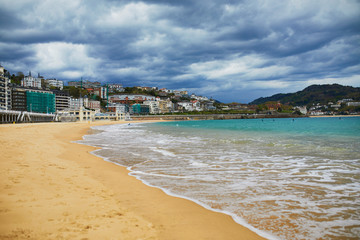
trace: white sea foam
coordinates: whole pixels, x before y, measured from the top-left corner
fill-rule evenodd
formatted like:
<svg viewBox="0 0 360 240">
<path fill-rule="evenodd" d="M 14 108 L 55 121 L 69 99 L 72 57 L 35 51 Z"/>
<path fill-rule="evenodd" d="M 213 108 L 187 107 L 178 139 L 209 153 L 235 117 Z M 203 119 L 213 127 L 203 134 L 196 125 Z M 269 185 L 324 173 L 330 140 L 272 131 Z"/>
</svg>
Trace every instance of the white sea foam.
<svg viewBox="0 0 360 240">
<path fill-rule="evenodd" d="M 156 147 L 149 147 L 149 149 L 155 152 L 161 153 L 162 155 L 170 157 L 175 157 L 177 156 L 173 153 L 169 151 Z"/>
</svg>

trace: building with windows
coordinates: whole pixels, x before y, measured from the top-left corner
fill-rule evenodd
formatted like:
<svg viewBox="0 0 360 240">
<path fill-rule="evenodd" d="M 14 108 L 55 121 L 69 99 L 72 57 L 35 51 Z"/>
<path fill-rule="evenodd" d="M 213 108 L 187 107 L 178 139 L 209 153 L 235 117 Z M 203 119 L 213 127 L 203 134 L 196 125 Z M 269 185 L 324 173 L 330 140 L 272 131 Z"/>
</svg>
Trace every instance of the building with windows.
<svg viewBox="0 0 360 240">
<path fill-rule="evenodd" d="M 173 102 L 169 99 L 165 100 L 160 100 L 159 103 L 160 112 L 162 113 L 166 113 L 173 112 L 174 110 L 174 106 Z"/>
<path fill-rule="evenodd" d="M 24 88 L 12 88 L 11 92 L 12 92 L 11 96 L 12 100 L 12 102 L 11 100 L 12 105 L 11 109 L 17 111 L 27 111 L 26 91 L 26 89 Z"/>
<path fill-rule="evenodd" d="M 42 88 L 41 83 L 41 78 L 39 77 L 36 78 L 36 77 L 31 76 L 31 72 L 29 72 L 29 75 L 24 77 L 25 78 L 21 80 L 21 86 L 26 87 L 30 87 L 37 88 L 41 89 Z"/>
<path fill-rule="evenodd" d="M 149 107 L 149 113 L 153 114 L 157 114 L 161 113 L 159 103 L 159 101 L 144 101 L 144 103 L 142 104 L 150 106 Z"/>
<path fill-rule="evenodd" d="M 64 86 L 64 85 L 63 81 L 55 79 L 55 78 L 51 79 L 48 79 L 44 80 L 45 85 L 49 88 L 52 87 L 58 88 L 58 89 L 62 90 Z"/>
<path fill-rule="evenodd" d="M 11 93 L 12 102 L 11 100 L 12 105 L 11 109 L 17 111 L 23 111 L 41 113 L 55 113 L 56 109 L 55 99 L 55 95 L 52 91 L 40 90 L 34 88 L 14 87 L 11 89 L 12 95 Z"/>
<path fill-rule="evenodd" d="M 70 109 L 75 110 L 85 107 L 85 103 L 86 105 L 88 100 L 87 98 L 70 98 Z"/>
<path fill-rule="evenodd" d="M 124 92 L 125 90 L 122 85 L 123 84 L 119 84 L 111 83 L 113 84 L 109 84 L 107 85 L 110 93 L 117 92 Z"/>
<path fill-rule="evenodd" d="M 129 105 L 117 103 L 108 103 L 108 106 L 107 107 L 108 111 L 113 112 L 117 112 L 128 113 L 130 111 L 129 106 Z"/>
<path fill-rule="evenodd" d="M 107 99 L 108 95 L 108 91 L 107 87 L 100 87 L 92 89 L 91 89 L 90 93 L 91 92 L 94 94 L 98 96 L 102 99 Z"/>
<path fill-rule="evenodd" d="M 55 94 L 49 91 L 37 91 L 30 90 L 26 91 L 26 100 L 27 110 L 28 112 L 49 113 L 55 113 L 56 111 L 55 98 Z"/>
<path fill-rule="evenodd" d="M 69 92 L 65 91 L 57 90 L 52 90 L 52 91 L 55 95 L 55 103 L 56 111 L 59 111 L 70 108 L 70 99 Z"/>
<path fill-rule="evenodd" d="M 141 104 L 145 101 L 155 101 L 156 99 L 156 97 L 155 96 L 136 94 L 121 94 L 119 95 L 115 95 L 109 96 L 109 102 L 115 103 L 128 104 L 135 104 L 133 103 Z"/>
<path fill-rule="evenodd" d="M 101 107 L 100 102 L 101 101 L 93 100 L 90 99 L 90 101 L 89 99 L 85 105 L 86 108 L 94 110 L 97 112 L 100 112 Z"/>
<path fill-rule="evenodd" d="M 101 83 L 99 82 L 93 82 L 85 80 L 83 81 L 70 81 L 68 82 L 68 86 L 80 87 L 85 88 L 96 88 L 101 87 Z"/>
<path fill-rule="evenodd" d="M 99 113 L 101 108 L 100 101 L 90 99 L 86 98 L 80 98 L 78 99 L 74 98 L 70 98 L 70 109 L 72 110 L 87 109 L 91 109 Z"/>
<path fill-rule="evenodd" d="M 136 114 L 145 115 L 150 113 L 150 109 L 149 105 L 141 104 L 133 104 L 132 106 L 132 110 L 133 114 Z"/>
<path fill-rule="evenodd" d="M 5 69 L 0 64 L 0 110 L 10 110 L 11 108 L 11 90 L 9 85 L 10 83 L 10 79 L 6 76 L 5 75 Z"/>
</svg>

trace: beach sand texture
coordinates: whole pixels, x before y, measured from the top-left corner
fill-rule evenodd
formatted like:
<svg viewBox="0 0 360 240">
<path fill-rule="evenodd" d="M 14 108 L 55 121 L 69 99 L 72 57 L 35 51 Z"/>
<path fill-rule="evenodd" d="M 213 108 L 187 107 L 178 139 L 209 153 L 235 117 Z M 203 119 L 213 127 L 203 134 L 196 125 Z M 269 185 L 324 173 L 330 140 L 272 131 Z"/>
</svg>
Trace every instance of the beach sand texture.
<svg viewBox="0 0 360 240">
<path fill-rule="evenodd" d="M 79 139 L 88 132 L 90 127 L 94 125 L 115 123 L 113 122 L 102 122 L 98 123 L 50 123 L 7 125 L 0 125 L 0 188 L 0 239 L 160 239 L 263 239 L 248 229 L 238 224 L 229 216 L 208 210 L 190 201 L 166 195 L 163 191 L 147 186 L 140 181 L 128 175 L 128 171 L 124 168 L 105 161 L 89 153 L 96 148 L 71 142 Z"/>
</svg>

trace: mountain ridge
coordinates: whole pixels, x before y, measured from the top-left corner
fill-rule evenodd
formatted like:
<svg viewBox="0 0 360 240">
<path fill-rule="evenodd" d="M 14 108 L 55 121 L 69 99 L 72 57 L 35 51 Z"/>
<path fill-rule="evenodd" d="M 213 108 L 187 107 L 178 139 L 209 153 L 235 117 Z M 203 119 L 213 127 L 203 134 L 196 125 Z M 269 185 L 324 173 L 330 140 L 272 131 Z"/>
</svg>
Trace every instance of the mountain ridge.
<svg viewBox="0 0 360 240">
<path fill-rule="evenodd" d="M 249 104 L 254 105 L 262 104 L 266 102 L 273 101 L 279 102 L 283 104 L 287 104 L 295 106 L 302 105 L 309 105 L 318 103 L 325 104 L 329 102 L 336 102 L 343 99 L 352 99 L 356 101 L 360 100 L 360 87 L 345 86 L 338 84 L 325 84 L 321 85 L 313 85 L 309 86 L 302 90 L 294 93 L 281 93 L 273 95 L 269 97 L 261 97 L 249 103 Z"/>
</svg>

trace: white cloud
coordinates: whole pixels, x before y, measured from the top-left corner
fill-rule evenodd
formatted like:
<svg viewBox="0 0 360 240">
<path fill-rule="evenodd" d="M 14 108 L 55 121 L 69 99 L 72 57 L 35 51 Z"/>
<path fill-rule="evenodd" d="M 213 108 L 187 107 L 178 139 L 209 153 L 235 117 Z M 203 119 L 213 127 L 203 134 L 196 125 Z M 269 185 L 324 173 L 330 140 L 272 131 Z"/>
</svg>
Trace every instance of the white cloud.
<svg viewBox="0 0 360 240">
<path fill-rule="evenodd" d="M 193 74 L 204 76 L 209 79 L 218 79 L 223 80 L 232 79 L 236 78 L 236 81 L 240 81 L 257 80 L 267 78 L 282 77 L 287 74 L 292 70 L 292 67 L 284 65 L 275 65 L 274 63 L 270 64 L 270 59 L 267 59 L 263 56 L 253 54 L 255 55 L 237 56 L 230 58 L 232 59 L 210 61 L 191 64 L 189 67 L 190 71 L 189 72 Z"/>
<path fill-rule="evenodd" d="M 108 11 L 103 12 L 104 16 L 100 17 L 97 21 L 97 25 L 103 27 L 108 27 L 112 28 L 123 27 L 145 26 L 154 25 L 157 20 L 163 15 L 161 14 L 170 12 L 173 8 L 168 6 L 160 5 L 148 4 L 141 2 L 136 2 L 134 3 L 129 3 L 125 5 L 121 6 L 115 6 L 111 7 Z"/>
<path fill-rule="evenodd" d="M 64 70 L 64 76 L 78 76 L 79 71 L 84 76 L 91 77 L 95 76 L 99 73 L 97 67 L 101 61 L 92 57 L 88 56 L 87 49 L 87 45 L 58 42 L 54 42 L 52 43 L 47 43 L 37 44 L 34 46 L 36 53 L 35 57 L 37 61 L 37 71 L 57 71 L 60 73 Z"/>
</svg>

